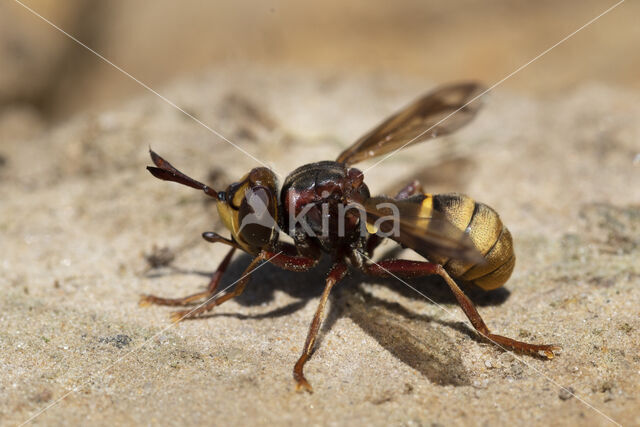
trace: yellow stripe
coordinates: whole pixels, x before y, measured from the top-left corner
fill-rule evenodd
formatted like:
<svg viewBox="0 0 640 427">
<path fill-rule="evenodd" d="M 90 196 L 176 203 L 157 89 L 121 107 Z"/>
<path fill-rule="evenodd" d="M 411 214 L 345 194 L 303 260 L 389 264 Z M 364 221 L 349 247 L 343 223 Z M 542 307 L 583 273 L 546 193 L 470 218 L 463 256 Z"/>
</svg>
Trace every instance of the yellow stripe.
<svg viewBox="0 0 640 427">
<path fill-rule="evenodd" d="M 241 181 L 242 185 L 238 187 L 234 194 L 233 195 L 233 205 L 239 208 L 242 202 L 245 197 L 246 192 L 249 187 L 249 185 L 245 176 Z"/>
<path fill-rule="evenodd" d="M 366 222 L 366 226 L 368 233 L 372 234 L 376 234 L 378 230 L 374 225 L 369 223 L 370 222 Z"/>
<path fill-rule="evenodd" d="M 231 209 L 227 203 L 228 202 L 220 201 L 216 203 L 217 205 L 218 212 L 221 219 L 226 228 L 230 231 L 234 239 L 246 252 L 250 253 L 252 252 L 248 245 L 241 237 L 238 232 L 239 226 L 238 215 L 238 211 Z"/>
<path fill-rule="evenodd" d="M 419 213 L 418 217 L 427 219 L 432 217 L 433 209 L 433 198 L 432 194 L 427 193 L 422 195 L 425 197 L 421 203 L 421 206 L 419 212 Z"/>
<path fill-rule="evenodd" d="M 430 222 L 433 215 L 433 196 L 430 194 L 423 194 L 424 198 L 419 208 L 416 220 L 415 226 L 425 230 L 427 230 Z"/>
</svg>

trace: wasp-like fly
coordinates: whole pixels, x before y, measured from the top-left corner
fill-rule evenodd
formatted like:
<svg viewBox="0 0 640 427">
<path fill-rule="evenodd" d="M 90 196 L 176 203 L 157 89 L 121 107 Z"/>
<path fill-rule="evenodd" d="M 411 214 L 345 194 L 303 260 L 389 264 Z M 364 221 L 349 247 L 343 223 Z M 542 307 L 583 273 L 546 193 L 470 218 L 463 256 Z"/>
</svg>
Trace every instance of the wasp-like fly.
<svg viewBox="0 0 640 427">
<path fill-rule="evenodd" d="M 327 276 L 325 288 L 309 330 L 302 354 L 292 370 L 298 389 L 312 390 L 302 371 L 311 354 L 322 322 L 326 303 L 333 286 L 345 277 L 350 267 L 372 276 L 409 278 L 437 274 L 444 279 L 476 331 L 488 340 L 502 347 L 552 358 L 558 346 L 526 343 L 491 333 L 471 301 L 453 280 L 459 279 L 489 291 L 502 286 L 512 274 L 515 263 L 511 234 L 493 209 L 462 194 L 425 194 L 418 182 L 409 183 L 394 197 L 372 197 L 360 170 L 352 167 L 355 163 L 392 152 L 405 146 L 452 133 L 472 120 L 477 114 L 482 87 L 472 82 L 440 87 L 415 101 L 387 119 L 340 154 L 335 161 L 324 161 L 303 165 L 288 175 L 280 189 L 274 172 L 264 167 L 255 168 L 224 191 L 218 191 L 185 175 L 153 151 L 151 157 L 155 167 L 147 167 L 155 177 L 201 190 L 216 201 L 218 212 L 231 237 L 226 238 L 213 232 L 202 233 L 208 242 L 223 243 L 231 247 L 211 279 L 206 291 L 182 298 L 170 299 L 145 295 L 140 303 L 181 306 L 205 300 L 198 308 L 173 313 L 174 321 L 196 317 L 241 294 L 249 281 L 249 274 L 265 260 L 284 269 L 299 272 L 315 267 L 324 252 L 333 258 L 333 265 Z M 233 290 L 213 298 L 222 276 L 236 250 L 244 251 L 254 257 Z M 373 251 L 386 238 L 390 238 L 422 255 L 427 261 L 394 259 L 372 262 Z M 283 232 L 291 236 L 294 244 L 283 242 L 279 237 Z"/>
</svg>

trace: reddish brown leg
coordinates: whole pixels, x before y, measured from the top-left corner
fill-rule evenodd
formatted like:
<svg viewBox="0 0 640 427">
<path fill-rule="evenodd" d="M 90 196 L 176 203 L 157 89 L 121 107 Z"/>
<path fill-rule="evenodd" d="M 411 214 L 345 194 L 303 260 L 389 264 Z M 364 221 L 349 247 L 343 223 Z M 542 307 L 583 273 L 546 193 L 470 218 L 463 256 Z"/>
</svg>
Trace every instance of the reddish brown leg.
<svg viewBox="0 0 640 427">
<path fill-rule="evenodd" d="M 180 298 L 164 298 L 153 295 L 143 295 L 139 301 L 140 306 L 148 306 L 152 304 L 172 306 L 180 306 L 187 305 L 195 301 L 211 297 L 215 292 L 219 284 L 221 279 L 231 260 L 235 250 L 233 246 L 227 254 L 224 259 L 218 267 L 216 271 L 212 276 L 206 291 L 201 292 Z"/>
<path fill-rule="evenodd" d="M 262 261 L 267 260 L 271 263 L 285 269 L 298 272 L 307 270 L 314 266 L 319 261 L 314 259 L 296 256 L 291 256 L 280 253 L 276 253 L 262 250 L 252 261 L 246 269 L 237 283 L 233 290 L 194 309 L 190 310 L 183 310 L 172 313 L 171 318 L 175 322 L 185 319 L 194 318 L 201 314 L 209 311 L 228 300 L 241 295 L 250 279 L 250 275 L 258 266 Z"/>
<path fill-rule="evenodd" d="M 269 262 L 285 270 L 297 272 L 302 272 L 307 271 L 317 265 L 319 258 L 313 258 L 287 254 L 286 248 L 283 248 L 283 252 L 281 253 L 263 250 L 262 252 L 267 260 L 269 258 Z"/>
<path fill-rule="evenodd" d="M 451 278 L 441 265 L 421 261 L 399 260 L 389 260 L 365 266 L 365 273 L 376 276 L 381 276 L 386 277 L 394 275 L 405 277 L 417 277 L 427 275 L 436 274 L 442 277 L 453 292 L 459 304 L 477 332 L 485 338 L 501 347 L 509 348 L 513 350 L 539 355 L 543 355 L 550 359 L 554 357 L 554 351 L 559 351 L 561 347 L 554 345 L 544 345 L 530 344 L 499 335 L 493 334 L 486 325 L 475 307 L 471 301 Z"/>
<path fill-rule="evenodd" d="M 303 371 L 304 366 L 312 353 L 314 344 L 323 320 L 324 310 L 330 293 L 333 286 L 346 275 L 347 267 L 343 262 L 337 262 L 332 268 L 327 276 L 325 288 L 314 316 L 305 342 L 303 352 L 294 367 L 293 376 L 296 382 L 296 391 L 305 390 L 312 393 L 312 387 L 304 376 Z"/>
</svg>

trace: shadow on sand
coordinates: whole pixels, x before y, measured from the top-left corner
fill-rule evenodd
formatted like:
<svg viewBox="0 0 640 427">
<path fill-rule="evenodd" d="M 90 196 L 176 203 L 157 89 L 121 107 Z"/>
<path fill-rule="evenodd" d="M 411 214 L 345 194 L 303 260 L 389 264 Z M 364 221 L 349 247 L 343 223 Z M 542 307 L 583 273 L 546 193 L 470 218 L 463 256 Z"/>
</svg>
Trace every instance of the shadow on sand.
<svg viewBox="0 0 640 427">
<path fill-rule="evenodd" d="M 427 304 L 456 305 L 456 301 L 446 284 L 437 276 L 407 280 L 409 284 L 428 297 L 430 301 L 395 278 L 371 278 L 353 270 L 335 289 L 331 296 L 330 305 L 316 348 L 321 345 L 322 338 L 339 318 L 348 317 L 398 359 L 420 372 L 434 383 L 442 385 L 468 385 L 469 381 L 461 356 L 453 341 L 437 324 L 460 331 L 476 341 L 482 342 L 470 325 L 453 321 L 447 321 L 416 313 L 395 302 L 391 302 L 375 297 L 363 287 L 363 283 L 373 284 L 386 287 L 405 297 L 423 301 Z M 257 319 L 287 316 L 306 306 L 309 301 L 320 296 L 324 287 L 324 278 L 332 265 L 329 257 L 324 257 L 316 268 L 308 272 L 300 273 L 285 271 L 270 264 L 263 266 L 254 273 L 243 294 L 235 298 L 236 302 L 244 306 L 256 306 L 274 301 L 275 291 L 283 291 L 297 300 L 262 314 L 222 313 L 213 312 L 197 319 L 223 316 L 244 319 Z M 477 306 L 499 305 L 509 297 L 509 291 L 503 288 L 490 292 L 485 292 L 468 286 L 464 289 Z M 232 261 L 218 289 L 224 289 L 240 277 L 251 260 L 250 255 L 242 254 Z M 185 270 L 172 267 L 149 272 L 146 277 L 156 277 L 170 275 L 194 274 L 203 276 L 203 287 L 212 272 Z M 164 291 L 161 296 L 178 297 Z M 395 250 L 391 250 L 384 258 L 395 255 Z"/>
</svg>

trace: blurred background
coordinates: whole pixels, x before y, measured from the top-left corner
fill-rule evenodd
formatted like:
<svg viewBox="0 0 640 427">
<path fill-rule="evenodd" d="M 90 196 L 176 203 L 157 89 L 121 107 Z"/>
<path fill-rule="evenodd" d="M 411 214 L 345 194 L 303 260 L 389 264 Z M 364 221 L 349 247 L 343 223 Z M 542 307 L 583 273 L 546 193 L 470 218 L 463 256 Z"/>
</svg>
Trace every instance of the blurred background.
<svg viewBox="0 0 640 427">
<path fill-rule="evenodd" d="M 153 88 L 159 88 L 180 76 L 227 65 L 243 66 L 262 65 L 322 69 L 337 73 L 388 72 L 440 82 L 469 77 L 489 83 L 496 82 L 616 3 L 599 0 L 543 1 L 499 0 L 487 2 L 464 0 L 454 2 L 411 0 L 392 2 L 356 0 L 348 2 L 328 0 L 322 2 L 276 1 L 144 1 L 140 0 L 82 1 L 25 0 L 25 4 Z M 125 99 L 142 95 L 146 90 L 12 0 L 5 0 L 0 7 L 0 123 L 13 123 L 0 136 L 9 137 L 11 132 L 32 133 L 80 112 L 109 109 Z M 536 96 L 554 94 L 588 81 L 600 81 L 616 86 L 640 87 L 640 56 L 638 52 L 640 3 L 628 1 L 505 83 L 504 87 Z M 25 117 L 23 129 L 15 116 Z"/>
</svg>

